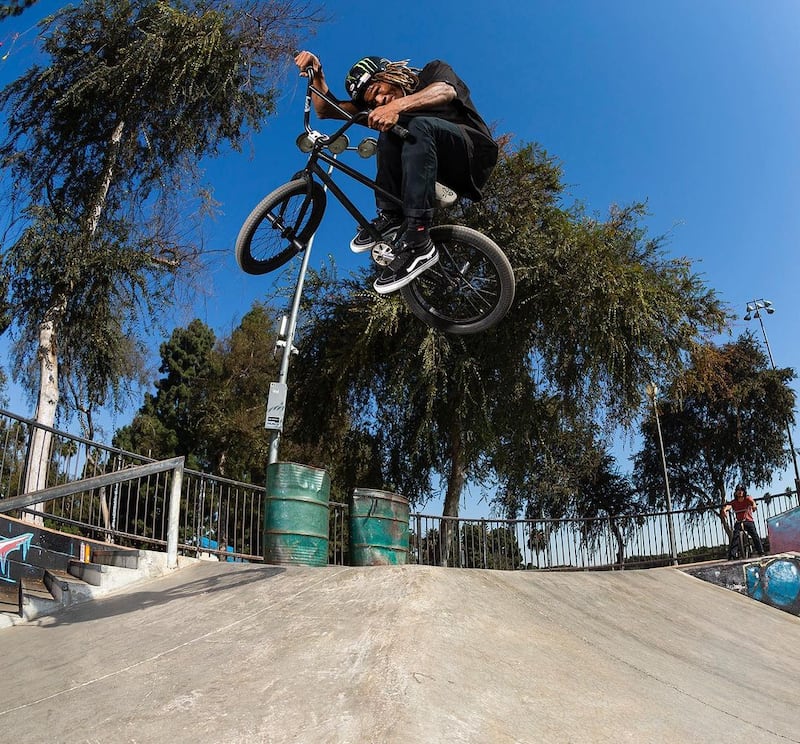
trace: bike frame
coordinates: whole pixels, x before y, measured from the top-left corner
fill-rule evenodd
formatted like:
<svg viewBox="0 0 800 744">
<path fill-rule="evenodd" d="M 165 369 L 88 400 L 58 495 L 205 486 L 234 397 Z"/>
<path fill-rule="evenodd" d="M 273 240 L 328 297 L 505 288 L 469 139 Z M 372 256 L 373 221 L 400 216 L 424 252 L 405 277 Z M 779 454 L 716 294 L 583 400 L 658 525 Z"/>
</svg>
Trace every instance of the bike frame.
<svg viewBox="0 0 800 744">
<path fill-rule="evenodd" d="M 364 215 L 333 179 L 332 174 L 321 167 L 320 162 L 327 164 L 330 168 L 341 172 L 365 186 L 402 210 L 403 200 L 379 186 L 375 181 L 354 168 L 337 160 L 336 155 L 330 154 L 324 150 L 345 134 L 349 128 L 366 118 L 366 113 L 353 116 L 339 106 L 337 102 L 314 86 L 311 70 L 307 70 L 309 80 L 304 107 L 304 126 L 311 148 L 306 165 L 301 173 L 306 174 L 309 179 L 315 178 L 324 184 L 330 192 L 354 218 L 361 228 L 366 229 L 377 242 L 381 240 L 381 236 Z M 337 131 L 330 135 L 325 135 L 313 129 L 310 124 L 310 113 L 312 109 L 312 97 L 315 93 L 344 116 L 346 121 Z M 402 136 L 403 129 L 398 127 L 398 136 Z"/>
</svg>

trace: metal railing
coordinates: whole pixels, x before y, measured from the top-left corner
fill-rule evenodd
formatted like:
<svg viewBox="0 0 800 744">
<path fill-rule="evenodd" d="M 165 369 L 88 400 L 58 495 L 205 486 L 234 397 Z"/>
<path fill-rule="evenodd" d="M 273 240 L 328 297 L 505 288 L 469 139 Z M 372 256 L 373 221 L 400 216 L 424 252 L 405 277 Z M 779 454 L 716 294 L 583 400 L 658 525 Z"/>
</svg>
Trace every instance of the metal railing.
<svg viewBox="0 0 800 744">
<path fill-rule="evenodd" d="M 263 529 L 265 488 L 184 468 L 178 498 L 171 503 L 178 529 L 172 546 L 169 539 L 169 496 L 175 482 L 170 470 L 144 473 L 133 478 L 124 472 L 156 461 L 41 425 L 0 409 L 0 498 L 12 504 L 23 492 L 26 456 L 33 429 L 42 427 L 51 433 L 47 488 L 117 473 L 112 479 L 91 480 L 87 486 L 50 500 L 45 513 L 36 512 L 47 526 L 120 545 L 155 550 L 175 550 L 185 555 L 212 557 L 225 561 L 263 562 Z M 602 570 L 666 565 L 671 562 L 667 511 L 621 517 L 551 520 L 461 519 L 421 514 L 410 515 L 409 561 L 417 564 L 512 570 Z M 725 558 L 729 538 L 717 508 L 672 511 L 679 563 Z M 348 564 L 348 505 L 331 501 L 329 563 L 339 565 Z M 767 536 L 766 519 L 796 506 L 797 494 L 790 492 L 758 498 L 757 523 L 760 535 Z"/>
<path fill-rule="evenodd" d="M 645 568 L 671 564 L 668 511 L 629 516 L 588 519 L 517 520 L 495 519 L 468 520 L 418 514 L 410 516 L 410 561 L 421 564 L 512 570 L 540 569 L 553 570 L 604 570 L 624 568 Z M 730 534 L 718 508 L 677 510 L 671 513 L 674 527 L 678 561 L 683 564 L 726 558 Z M 767 495 L 757 498 L 756 524 L 762 539 L 767 535 L 766 519 L 797 506 L 797 493 L 788 491 L 777 495 Z"/>
<path fill-rule="evenodd" d="M 176 457 L 164 461 L 135 466 L 111 473 L 91 477 L 34 491 L 0 500 L 0 513 L 7 513 L 17 510 L 32 512 L 43 520 L 45 512 L 38 511 L 37 507 L 44 506 L 52 502 L 110 486 L 117 486 L 133 481 L 139 481 L 150 476 L 171 473 L 171 482 L 167 504 L 167 538 L 166 542 L 167 566 L 171 568 L 177 567 L 177 555 L 178 527 L 184 458 Z"/>
</svg>

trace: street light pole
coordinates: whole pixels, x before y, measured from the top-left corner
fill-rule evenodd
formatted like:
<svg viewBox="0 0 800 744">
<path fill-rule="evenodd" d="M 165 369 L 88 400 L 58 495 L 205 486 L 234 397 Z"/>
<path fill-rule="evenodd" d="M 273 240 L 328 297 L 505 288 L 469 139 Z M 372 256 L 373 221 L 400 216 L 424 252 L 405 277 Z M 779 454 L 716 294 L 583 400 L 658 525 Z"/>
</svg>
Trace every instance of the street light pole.
<svg viewBox="0 0 800 744">
<path fill-rule="evenodd" d="M 747 303 L 746 308 L 747 312 L 743 319 L 748 321 L 754 318 L 758 319 L 761 328 L 772 369 L 775 370 L 776 368 L 771 348 L 762 316 L 762 310 L 769 314 L 776 312 L 771 301 L 763 299 L 757 299 Z M 791 429 L 788 420 L 786 426 L 786 430 L 795 473 L 795 488 L 796 496 L 800 503 L 800 471 L 798 468 L 797 453 L 794 446 Z"/>
<path fill-rule="evenodd" d="M 268 464 L 272 464 L 278 461 L 279 447 L 283 426 L 288 391 L 287 382 L 291 355 L 298 352 L 293 343 L 296 330 L 300 303 L 315 233 L 309 239 L 303 253 L 300 269 L 289 316 L 282 317 L 275 348 L 284 347 L 277 382 L 270 383 L 267 405 L 265 428 L 271 431 Z M 329 175 L 333 172 L 334 167 L 331 163 L 328 170 Z M 327 193 L 327 184 L 322 189 Z"/>
<path fill-rule="evenodd" d="M 649 382 L 646 389 L 648 395 L 651 399 L 654 411 L 656 423 L 665 484 L 668 525 L 668 531 L 671 561 L 673 565 L 678 565 L 675 535 L 674 530 L 670 487 L 664 447 L 657 402 L 658 387 L 654 384 Z"/>
</svg>

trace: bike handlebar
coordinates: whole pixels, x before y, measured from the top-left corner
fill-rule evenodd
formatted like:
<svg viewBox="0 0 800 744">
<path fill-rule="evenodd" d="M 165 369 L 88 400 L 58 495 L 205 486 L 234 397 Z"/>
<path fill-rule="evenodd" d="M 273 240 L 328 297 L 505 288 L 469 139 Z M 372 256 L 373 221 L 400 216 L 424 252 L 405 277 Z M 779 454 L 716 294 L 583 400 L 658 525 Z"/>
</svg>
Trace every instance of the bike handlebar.
<svg viewBox="0 0 800 744">
<path fill-rule="evenodd" d="M 404 140 L 409 140 L 412 136 L 408 130 L 399 124 L 396 124 L 389 130 L 397 135 Z M 362 111 L 350 117 L 355 123 L 359 123 L 366 125 L 365 121 L 368 116 L 368 112 Z"/>
<path fill-rule="evenodd" d="M 355 115 L 351 115 L 339 106 L 335 106 L 347 119 L 356 123 L 361 123 L 367 126 L 365 122 L 360 120 L 367 118 L 368 114 L 363 111 L 359 112 Z M 404 140 L 411 140 L 412 136 L 406 127 L 396 124 L 389 130 Z M 315 72 L 313 66 L 310 65 L 303 70 L 308 81 L 308 94 L 311 93 Z M 329 103 L 336 104 L 331 98 L 318 90 L 314 89 L 314 92 Z M 294 59 L 300 52 L 296 50 L 291 53 Z"/>
</svg>

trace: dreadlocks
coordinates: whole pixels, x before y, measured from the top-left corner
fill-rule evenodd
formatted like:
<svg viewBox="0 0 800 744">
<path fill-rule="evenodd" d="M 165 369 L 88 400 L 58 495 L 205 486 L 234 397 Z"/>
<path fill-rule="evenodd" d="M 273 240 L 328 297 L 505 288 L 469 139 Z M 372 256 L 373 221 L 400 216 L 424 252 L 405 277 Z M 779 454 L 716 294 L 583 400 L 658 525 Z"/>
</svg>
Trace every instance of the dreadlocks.
<svg viewBox="0 0 800 744">
<path fill-rule="evenodd" d="M 391 62 L 381 71 L 375 74 L 372 79 L 379 82 L 383 82 L 400 87 L 406 95 L 413 93 L 419 84 L 419 79 L 417 73 L 418 69 L 408 67 L 408 59 L 403 61 Z"/>
</svg>

